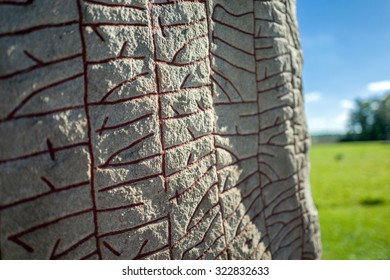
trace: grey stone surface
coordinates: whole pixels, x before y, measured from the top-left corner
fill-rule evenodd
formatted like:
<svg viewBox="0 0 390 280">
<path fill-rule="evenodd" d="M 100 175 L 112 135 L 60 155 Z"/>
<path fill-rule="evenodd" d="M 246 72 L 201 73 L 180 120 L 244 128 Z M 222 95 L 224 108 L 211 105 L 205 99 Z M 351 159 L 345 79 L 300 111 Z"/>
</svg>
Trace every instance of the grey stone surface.
<svg viewBox="0 0 390 280">
<path fill-rule="evenodd" d="M 307 154 L 309 143 L 303 110 L 301 79 L 301 55 L 297 29 L 294 0 L 267 1 L 189 0 L 178 1 L 114 0 L 17 0 L 0 2 L 0 255 L 2 259 L 312 259 L 319 258 L 320 248 L 317 215 L 310 195 Z"/>
</svg>

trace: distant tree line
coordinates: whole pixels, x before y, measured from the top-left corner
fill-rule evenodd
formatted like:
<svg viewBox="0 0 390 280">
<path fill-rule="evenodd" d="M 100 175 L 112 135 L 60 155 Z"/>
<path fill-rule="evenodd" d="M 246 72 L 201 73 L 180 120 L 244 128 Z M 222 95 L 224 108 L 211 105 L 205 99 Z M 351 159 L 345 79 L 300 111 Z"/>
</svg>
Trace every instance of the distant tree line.
<svg viewBox="0 0 390 280">
<path fill-rule="evenodd" d="M 350 114 L 347 134 L 340 140 L 345 141 L 360 141 L 383 140 L 390 140 L 390 91 L 382 98 L 373 98 L 365 100 L 359 99 L 355 100 L 355 107 Z"/>
</svg>

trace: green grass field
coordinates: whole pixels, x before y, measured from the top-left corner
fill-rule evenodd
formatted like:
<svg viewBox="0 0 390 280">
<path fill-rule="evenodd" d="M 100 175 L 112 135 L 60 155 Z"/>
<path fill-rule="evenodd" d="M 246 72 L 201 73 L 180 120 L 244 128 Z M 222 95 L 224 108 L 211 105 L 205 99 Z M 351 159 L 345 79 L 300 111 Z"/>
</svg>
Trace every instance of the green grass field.
<svg viewBox="0 0 390 280">
<path fill-rule="evenodd" d="M 312 146 L 310 153 L 311 171 L 310 179 L 313 197 L 319 213 L 322 247 L 322 259 L 390 259 L 390 144 L 374 142 L 358 143 L 351 143 L 321 144 Z"/>
</svg>

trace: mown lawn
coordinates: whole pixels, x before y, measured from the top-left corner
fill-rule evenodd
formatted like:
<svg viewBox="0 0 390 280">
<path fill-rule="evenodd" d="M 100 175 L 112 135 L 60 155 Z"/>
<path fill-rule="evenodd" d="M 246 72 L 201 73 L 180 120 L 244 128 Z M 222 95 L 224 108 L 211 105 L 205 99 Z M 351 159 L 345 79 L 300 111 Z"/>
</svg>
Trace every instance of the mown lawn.
<svg viewBox="0 0 390 280">
<path fill-rule="evenodd" d="M 313 197 L 319 213 L 323 254 L 321 259 L 390 259 L 390 144 L 374 142 L 354 143 L 323 144 L 313 145 L 310 152 L 311 170 L 310 178 Z"/>
</svg>

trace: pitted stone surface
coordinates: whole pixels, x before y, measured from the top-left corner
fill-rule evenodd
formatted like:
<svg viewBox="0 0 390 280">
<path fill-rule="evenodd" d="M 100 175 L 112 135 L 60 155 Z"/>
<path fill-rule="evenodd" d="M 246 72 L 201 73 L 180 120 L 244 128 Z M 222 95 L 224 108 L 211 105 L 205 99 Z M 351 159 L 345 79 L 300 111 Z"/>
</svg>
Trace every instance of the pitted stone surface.
<svg viewBox="0 0 390 280">
<path fill-rule="evenodd" d="M 0 258 L 5 259 L 317 259 L 320 251 L 317 215 L 310 194 L 307 153 L 309 144 L 303 110 L 301 87 L 301 56 L 296 24 L 294 0 L 274 1 L 184 0 L 180 1 L 114 0 L 28 0 L 24 1 L 0 1 Z"/>
</svg>

